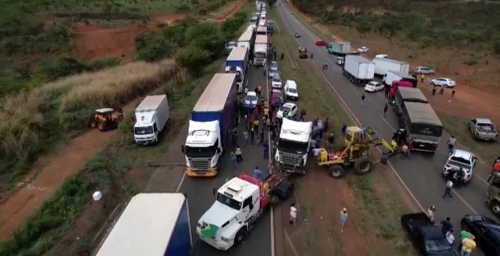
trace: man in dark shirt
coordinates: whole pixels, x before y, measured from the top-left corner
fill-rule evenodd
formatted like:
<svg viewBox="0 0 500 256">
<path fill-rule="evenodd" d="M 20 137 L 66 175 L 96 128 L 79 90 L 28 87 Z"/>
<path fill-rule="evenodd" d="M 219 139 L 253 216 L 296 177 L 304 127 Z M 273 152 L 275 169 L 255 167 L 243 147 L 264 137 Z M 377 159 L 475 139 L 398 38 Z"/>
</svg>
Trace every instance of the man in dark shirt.
<svg viewBox="0 0 500 256">
<path fill-rule="evenodd" d="M 453 226 L 450 221 L 451 220 L 450 217 L 445 218 L 447 219 L 441 221 L 441 226 L 442 224 L 441 230 L 444 236 L 447 232 L 453 229 Z"/>
</svg>

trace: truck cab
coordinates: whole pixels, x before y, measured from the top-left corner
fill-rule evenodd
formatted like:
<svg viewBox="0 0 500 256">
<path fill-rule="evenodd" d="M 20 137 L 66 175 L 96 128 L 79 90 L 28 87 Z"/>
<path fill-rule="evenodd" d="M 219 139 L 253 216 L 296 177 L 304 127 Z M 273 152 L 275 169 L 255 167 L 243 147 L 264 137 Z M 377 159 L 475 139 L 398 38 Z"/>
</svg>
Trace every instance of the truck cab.
<svg viewBox="0 0 500 256">
<path fill-rule="evenodd" d="M 204 170 L 208 170 L 208 173 L 216 173 L 219 166 L 219 161 L 223 151 L 223 146 L 221 141 L 220 126 L 218 121 L 206 122 L 201 122 L 189 121 L 189 127 L 188 134 L 184 148 L 186 163 L 189 168 L 195 170 L 199 169 Z"/>
<path fill-rule="evenodd" d="M 288 172 L 294 173 L 305 174 L 305 167 L 307 163 L 307 158 L 310 147 L 310 142 L 312 134 L 312 122 L 298 122 L 284 118 L 282 124 L 278 142 L 278 147 L 275 155 L 275 159 L 279 164 L 280 169 L 284 169 Z"/>
<path fill-rule="evenodd" d="M 201 240 L 220 250 L 227 250 L 237 243 L 241 242 L 245 237 L 255 221 L 262 215 L 263 209 L 269 200 L 268 197 L 258 184 L 262 182 L 256 180 L 252 182 L 239 177 L 235 177 L 226 183 L 216 191 L 215 196 L 216 201 L 202 216 L 197 224 L 196 231 Z M 247 178 L 253 179 L 251 176 Z"/>
</svg>

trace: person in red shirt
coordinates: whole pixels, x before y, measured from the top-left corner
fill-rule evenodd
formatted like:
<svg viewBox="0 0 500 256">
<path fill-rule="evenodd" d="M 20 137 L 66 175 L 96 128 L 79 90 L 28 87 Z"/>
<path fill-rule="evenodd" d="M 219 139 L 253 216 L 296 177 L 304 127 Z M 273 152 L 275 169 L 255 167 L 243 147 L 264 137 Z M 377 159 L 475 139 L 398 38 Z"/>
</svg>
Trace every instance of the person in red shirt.
<svg viewBox="0 0 500 256">
<path fill-rule="evenodd" d="M 408 140 L 407 144 L 408 148 L 408 152 L 407 153 L 408 158 L 410 158 L 410 154 L 413 148 L 413 140 Z"/>
</svg>

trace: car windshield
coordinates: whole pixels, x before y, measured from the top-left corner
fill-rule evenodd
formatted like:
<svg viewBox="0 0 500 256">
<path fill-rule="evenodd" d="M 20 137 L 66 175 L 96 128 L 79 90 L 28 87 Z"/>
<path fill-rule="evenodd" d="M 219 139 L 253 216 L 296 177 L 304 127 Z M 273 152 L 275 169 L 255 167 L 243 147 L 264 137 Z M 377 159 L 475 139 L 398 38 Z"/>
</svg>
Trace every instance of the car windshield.
<svg viewBox="0 0 500 256">
<path fill-rule="evenodd" d="M 215 155 L 217 147 L 214 145 L 207 147 L 191 147 L 186 145 L 185 148 L 185 154 L 189 157 L 197 158 L 198 157 L 211 157 Z"/>
<path fill-rule="evenodd" d="M 223 194 L 219 193 L 217 195 L 217 201 L 231 208 L 236 210 L 240 210 L 242 205 L 242 203 L 235 200 Z"/>
<path fill-rule="evenodd" d="M 251 101 L 256 101 L 257 99 L 258 98 L 254 95 L 247 95 L 246 98 L 246 100 Z"/>
<path fill-rule="evenodd" d="M 291 112 L 291 107 L 289 106 L 284 105 L 282 108 L 282 111 L 285 112 Z"/>
<path fill-rule="evenodd" d="M 448 162 L 449 165 L 457 166 L 457 167 L 469 169 L 471 168 L 470 162 L 467 160 L 462 158 L 456 157 L 451 157 L 449 161 Z"/>
<path fill-rule="evenodd" d="M 270 68 L 271 71 L 273 71 L 277 72 L 278 71 L 278 67 L 276 66 L 273 67 L 272 65 Z"/>
<path fill-rule="evenodd" d="M 264 52 L 255 52 L 254 54 L 256 58 L 266 58 L 266 53 Z"/>
<path fill-rule="evenodd" d="M 288 91 L 292 93 L 297 93 L 297 90 L 296 89 L 290 88 Z"/>
<path fill-rule="evenodd" d="M 475 125 L 482 127 L 489 127 L 493 128 L 494 126 L 492 124 L 488 123 L 478 123 Z"/>
<path fill-rule="evenodd" d="M 227 44 L 228 47 L 236 46 L 238 44 L 235 42 L 230 42 L 228 43 Z"/>
<path fill-rule="evenodd" d="M 294 154 L 303 155 L 307 153 L 307 149 L 310 143 L 306 142 L 300 142 L 292 141 L 281 139 L 279 139 L 279 142 L 278 147 L 280 151 L 284 151 L 285 152 Z"/>
<path fill-rule="evenodd" d="M 281 83 L 281 79 L 279 78 L 273 77 L 272 82 Z"/>
<path fill-rule="evenodd" d="M 134 132 L 136 135 L 140 135 L 153 134 L 153 127 L 151 126 L 147 126 L 149 127 L 136 127 L 134 128 Z"/>
<path fill-rule="evenodd" d="M 451 249 L 449 243 L 444 239 L 441 239 L 437 240 L 426 240 L 425 243 L 426 251 L 429 252 L 435 252 L 446 251 Z"/>
<path fill-rule="evenodd" d="M 281 93 L 273 92 L 272 97 L 275 98 L 280 98 L 281 99 L 282 98 L 282 94 Z"/>
</svg>

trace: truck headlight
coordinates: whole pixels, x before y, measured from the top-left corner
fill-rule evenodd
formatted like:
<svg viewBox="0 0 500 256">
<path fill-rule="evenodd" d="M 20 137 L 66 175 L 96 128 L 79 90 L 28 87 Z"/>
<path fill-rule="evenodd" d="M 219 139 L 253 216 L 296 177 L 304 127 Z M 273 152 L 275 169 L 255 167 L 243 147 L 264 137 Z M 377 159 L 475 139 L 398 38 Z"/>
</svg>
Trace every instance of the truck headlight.
<svg viewBox="0 0 500 256">
<path fill-rule="evenodd" d="M 225 242 L 229 242 L 232 240 L 223 236 L 221 236 L 221 240 Z"/>
</svg>

